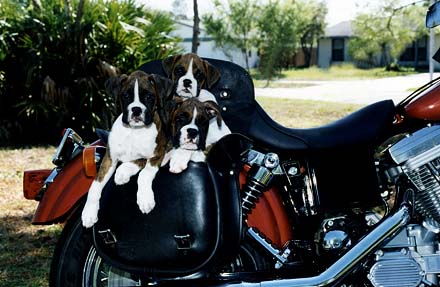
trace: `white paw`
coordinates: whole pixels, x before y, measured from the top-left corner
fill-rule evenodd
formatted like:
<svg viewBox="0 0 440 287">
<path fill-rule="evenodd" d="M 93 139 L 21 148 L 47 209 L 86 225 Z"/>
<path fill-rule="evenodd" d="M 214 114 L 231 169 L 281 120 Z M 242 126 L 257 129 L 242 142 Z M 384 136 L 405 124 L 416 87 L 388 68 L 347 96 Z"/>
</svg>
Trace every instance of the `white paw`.
<svg viewBox="0 0 440 287">
<path fill-rule="evenodd" d="M 176 174 L 181 172 L 188 168 L 188 163 L 190 160 L 192 151 L 182 150 L 177 149 L 171 157 L 170 162 L 170 166 L 169 171 Z"/>
<path fill-rule="evenodd" d="M 84 227 L 89 228 L 93 226 L 98 220 L 98 216 L 99 204 L 87 203 L 86 204 L 83 210 L 81 218 L 82 218 L 82 223 Z"/>
<path fill-rule="evenodd" d="M 138 191 L 137 194 L 137 203 L 142 213 L 147 214 L 155 207 L 155 204 L 154 195 L 152 191 L 146 192 Z"/>
<path fill-rule="evenodd" d="M 122 167 L 124 166 L 122 165 L 116 170 L 114 180 L 117 186 L 118 185 L 123 185 L 129 182 L 131 175 L 130 171 L 126 168 Z"/>
</svg>

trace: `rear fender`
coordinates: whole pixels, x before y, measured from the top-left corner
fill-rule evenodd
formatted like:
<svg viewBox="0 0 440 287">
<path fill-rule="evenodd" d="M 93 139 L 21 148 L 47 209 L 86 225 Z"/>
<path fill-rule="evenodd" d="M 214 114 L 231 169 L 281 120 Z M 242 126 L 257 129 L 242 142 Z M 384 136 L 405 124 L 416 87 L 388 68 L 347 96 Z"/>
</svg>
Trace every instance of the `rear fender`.
<svg viewBox="0 0 440 287">
<path fill-rule="evenodd" d="M 83 199 L 86 195 L 95 177 L 93 176 L 87 176 L 83 164 L 83 158 L 81 153 L 71 160 L 59 173 L 54 180 L 48 187 L 38 206 L 33 218 L 32 223 L 38 225 L 57 223 L 64 223 L 70 216 L 81 204 Z M 99 145 L 101 142 L 96 142 L 92 145 Z"/>
</svg>

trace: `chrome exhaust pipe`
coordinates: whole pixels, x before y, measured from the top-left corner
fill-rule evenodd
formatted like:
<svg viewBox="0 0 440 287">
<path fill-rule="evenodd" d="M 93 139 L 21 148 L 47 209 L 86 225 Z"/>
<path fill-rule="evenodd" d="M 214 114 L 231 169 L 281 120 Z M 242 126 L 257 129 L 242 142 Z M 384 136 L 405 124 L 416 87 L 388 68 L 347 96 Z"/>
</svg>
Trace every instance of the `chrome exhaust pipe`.
<svg viewBox="0 0 440 287">
<path fill-rule="evenodd" d="M 221 286 L 236 287 L 283 287 L 330 286 L 337 283 L 357 265 L 369 255 L 378 247 L 393 235 L 394 235 L 403 227 L 408 223 L 411 217 L 411 207 L 405 204 L 393 215 L 387 218 L 342 257 L 321 274 L 313 277 L 265 281 L 257 283 L 247 282 L 234 283 L 223 285 Z"/>
</svg>

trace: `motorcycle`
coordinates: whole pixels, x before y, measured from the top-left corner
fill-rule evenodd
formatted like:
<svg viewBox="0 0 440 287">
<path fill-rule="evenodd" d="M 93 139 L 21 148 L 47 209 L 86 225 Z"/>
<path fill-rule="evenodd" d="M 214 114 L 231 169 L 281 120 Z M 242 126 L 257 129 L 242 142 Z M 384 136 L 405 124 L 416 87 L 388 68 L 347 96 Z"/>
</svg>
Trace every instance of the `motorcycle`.
<svg viewBox="0 0 440 287">
<path fill-rule="evenodd" d="M 107 132 L 98 130 L 99 139 L 88 146 L 72 129 L 66 129 L 53 160 L 55 169 L 26 171 L 24 175 L 24 193 L 26 198 L 40 201 L 32 224 L 65 224 L 54 253 L 50 274 L 50 286 L 374 286 L 439 286 L 440 258 L 440 78 L 433 80 L 396 105 L 390 100 L 375 103 L 326 126 L 307 129 L 289 129 L 278 124 L 270 118 L 255 100 L 252 80 L 247 72 L 233 63 L 206 59 L 220 71 L 222 77 L 212 89 L 222 111 L 223 119 L 234 133 L 221 139 L 209 152 L 206 163 L 190 163 L 187 170 L 177 175 L 170 174 L 165 167 L 161 168 L 153 183 L 157 205 L 150 214 L 144 215 L 137 211 L 135 197 L 136 179 L 123 186 L 116 186 L 111 179 L 103 191 L 98 223 L 90 230 L 82 226 L 80 215 L 90 186 L 105 152 Z M 438 1 L 428 10 L 427 25 L 433 27 L 440 19 Z M 149 73 L 163 74 L 160 61 L 152 61 L 139 68 Z"/>
</svg>

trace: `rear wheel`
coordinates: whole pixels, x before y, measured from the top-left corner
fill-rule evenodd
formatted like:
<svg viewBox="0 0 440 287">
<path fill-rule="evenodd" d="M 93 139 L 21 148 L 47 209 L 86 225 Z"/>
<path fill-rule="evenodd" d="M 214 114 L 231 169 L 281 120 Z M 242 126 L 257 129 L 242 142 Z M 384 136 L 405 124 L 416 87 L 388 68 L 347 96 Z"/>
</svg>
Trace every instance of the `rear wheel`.
<svg viewBox="0 0 440 287">
<path fill-rule="evenodd" d="M 93 241 L 91 232 L 82 226 L 79 212 L 69 220 L 64 228 L 56 246 L 51 265 L 50 276 L 50 287 L 112 287 L 141 286 L 149 283 L 142 280 L 137 275 L 115 268 L 104 262 L 102 258 L 98 255 L 93 245 Z M 234 278 L 234 274 L 245 273 L 252 277 L 256 274 L 253 272 L 267 270 L 268 266 L 267 261 L 262 258 L 251 244 L 244 243 L 241 247 L 238 256 L 228 265 L 223 268 L 219 273 L 228 274 L 225 279 L 229 277 Z"/>
<path fill-rule="evenodd" d="M 105 287 L 141 286 L 141 282 L 139 278 L 132 274 L 112 267 L 104 262 L 101 257 L 97 255 L 95 248 L 93 246 L 91 232 L 83 227 L 79 216 L 74 216 L 66 225 L 57 244 L 52 261 L 50 273 L 50 287 Z"/>
</svg>

